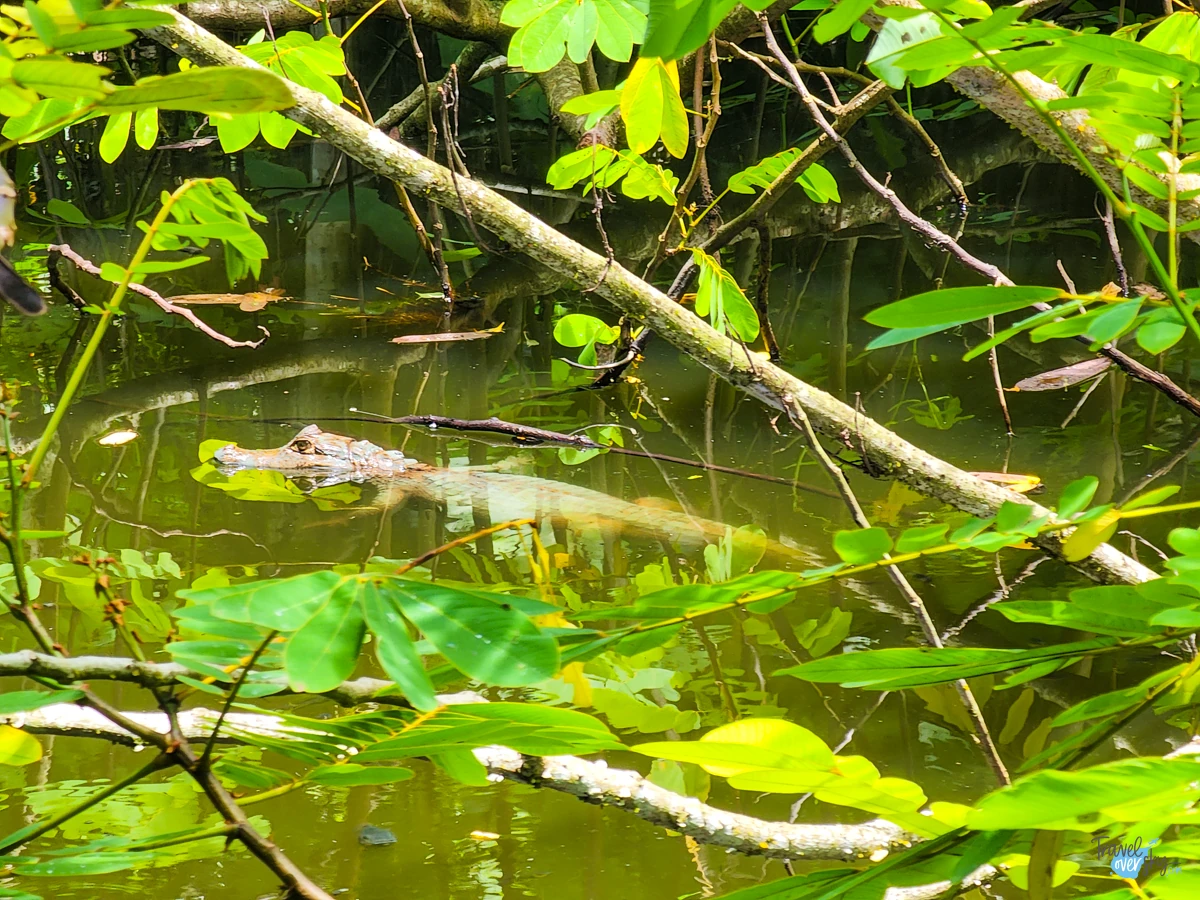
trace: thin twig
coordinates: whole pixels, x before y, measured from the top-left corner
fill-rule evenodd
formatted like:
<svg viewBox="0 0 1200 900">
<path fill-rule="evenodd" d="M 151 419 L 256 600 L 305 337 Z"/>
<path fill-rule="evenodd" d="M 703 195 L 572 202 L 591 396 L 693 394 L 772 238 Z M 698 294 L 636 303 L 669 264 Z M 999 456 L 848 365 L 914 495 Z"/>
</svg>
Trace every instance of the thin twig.
<svg viewBox="0 0 1200 900">
<path fill-rule="evenodd" d="M 237 341 L 213 329 L 199 318 L 189 308 L 172 303 L 153 290 L 141 284 L 131 282 L 128 289 L 151 300 L 160 308 L 169 314 L 181 316 L 206 335 L 232 348 L 248 347 L 257 349 L 271 333 L 263 326 L 258 326 L 265 336 L 257 341 Z M 101 269 L 77 253 L 67 243 L 49 246 L 48 265 L 53 266 L 59 258 L 66 258 L 82 271 L 97 278 L 101 278 Z"/>
<path fill-rule="evenodd" d="M 1014 432 L 1011 418 L 1006 399 L 1002 377 L 1000 372 L 996 347 L 992 347 L 988 352 L 989 366 L 1008 435 L 1012 436 Z M 994 338 L 995 334 L 994 316 L 987 316 L 987 332 L 989 338 Z"/>
<path fill-rule="evenodd" d="M 260 642 L 242 668 L 236 680 L 230 689 L 211 733 L 207 740 L 199 763 L 202 768 L 206 768 L 209 764 L 211 754 L 221 728 L 239 692 L 259 659 L 277 635 L 278 631 L 272 630 Z"/>
<path fill-rule="evenodd" d="M 842 470 L 827 454 L 803 407 L 791 397 L 781 397 L 783 406 L 791 422 L 804 436 L 810 450 L 825 469 L 859 528 L 871 527 L 868 519 Z M 981 710 L 967 681 L 960 679 L 954 684 L 974 726 L 974 736 L 1000 785 L 1011 784 L 1011 779 L 995 745 Z M 937 649 L 944 645 L 923 601 L 897 566 L 888 564 L 884 569 L 909 604 L 918 620 L 927 643 Z M 884 561 L 890 559 L 890 554 L 884 554 Z"/>
<path fill-rule="evenodd" d="M 479 538 L 510 528 L 518 529 L 522 526 L 535 524 L 537 520 L 530 518 L 521 518 L 500 523 L 471 533 L 455 539 L 440 546 L 425 552 L 397 569 L 395 574 L 400 575 L 405 574 L 437 556 L 454 548 L 474 541 Z"/>
</svg>

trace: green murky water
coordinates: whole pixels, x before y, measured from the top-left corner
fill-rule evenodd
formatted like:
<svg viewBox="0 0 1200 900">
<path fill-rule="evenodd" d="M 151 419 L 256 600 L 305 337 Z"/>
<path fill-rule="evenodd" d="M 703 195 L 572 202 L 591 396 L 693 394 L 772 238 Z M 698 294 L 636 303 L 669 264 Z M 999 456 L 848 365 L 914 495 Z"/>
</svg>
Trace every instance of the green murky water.
<svg viewBox="0 0 1200 900">
<path fill-rule="evenodd" d="M 613 453 L 571 465 L 566 453 L 371 422 L 364 413 L 498 417 L 566 431 L 590 424 L 622 425 L 625 446 L 826 485 L 789 428 L 771 431 L 765 410 L 658 341 L 631 383 L 600 393 L 576 390 L 588 377 L 568 370 L 550 333 L 558 313 L 586 309 L 615 322 L 599 301 L 552 289 L 508 261 L 478 271 L 448 323 L 423 288 L 380 273 L 408 274 L 412 245 L 373 185 L 362 183 L 351 205 L 345 189 L 305 216 L 306 197 L 272 205 L 270 281 L 295 298 L 255 312 L 200 306 L 201 317 L 240 340 L 271 331 L 262 348 L 226 350 L 139 303 L 109 336 L 29 515 L 39 528 L 65 528 L 86 549 L 135 549 L 146 603 L 172 609 L 175 591 L 213 567 L 251 567 L 263 577 L 382 556 L 405 559 L 475 528 L 470 516 L 421 499 L 387 507 L 370 489 L 319 503 L 299 492 L 288 502 L 250 501 L 204 486 L 192 477 L 203 440 L 276 447 L 307 423 L 367 438 L 438 466 L 520 459 L 537 476 L 580 484 L 629 500 L 668 502 L 735 526 L 754 524 L 812 561 L 831 560 L 830 535 L 850 524 L 839 502 L 819 493 Z M 1188 483 L 1190 435 L 1174 409 L 1147 390 L 1110 375 L 1066 428 L 1061 427 L 1081 393 L 1008 394 L 1018 435 L 1006 440 L 987 366 L 957 362 L 973 334 L 927 339 L 915 359 L 908 347 L 863 354 L 871 330 L 860 317 L 878 303 L 923 289 L 943 270 L 941 258 L 868 223 L 830 239 L 777 239 L 771 311 L 789 369 L 848 399 L 922 446 L 966 469 L 1037 474 L 1052 492 L 1085 472 L 1101 476 L 1100 499 L 1119 498 L 1178 455 L 1166 482 Z M 510 784 L 465 789 L 420 762 L 415 780 L 389 787 L 338 789 L 312 786 L 250 810 L 269 819 L 273 836 L 319 883 L 365 900 L 406 895 L 437 897 L 669 898 L 719 893 L 782 874 L 782 866 L 698 849 L 623 812 L 597 809 L 570 797 Z M 814 590 L 773 617 L 733 615 L 683 633 L 676 644 L 592 677 L 600 708 L 631 742 L 672 731 L 689 738 L 736 715 L 786 715 L 834 744 L 870 710 L 874 697 L 769 676 L 795 660 L 796 634 L 834 605 L 852 614 L 850 646 L 894 646 L 918 641 L 913 619 L 886 578 L 866 578 Z M 847 749 L 926 786 L 932 799 L 967 801 L 990 785 L 990 774 L 936 694 L 891 695 Z M 970 242 L 981 254 L 1008 254 L 1017 281 L 1058 283 L 1053 261 L 1063 258 L 1082 288 L 1108 281 L 1095 235 L 1038 226 L 1036 202 L 1024 217 L 1037 228 L 1011 243 L 987 218 L 1004 223 L 1019 167 L 1009 165 L 984 181 L 1001 199 L 979 210 Z M 99 780 L 120 777 L 138 763 L 125 748 L 60 736 L 39 765 L 0 771 L 4 800 L 0 828 L 14 829 Z M 248 898 L 271 893 L 271 878 L 243 852 L 169 867 L 46 886 L 46 897 Z M 61 302 L 46 318 L 0 321 L 0 369 L 24 383 L 20 437 L 29 441 L 52 408 L 80 336 L 75 312 Z M 558 598 L 584 604 L 626 598 L 664 562 L 661 544 L 588 535 L 553 550 Z M 160 780 L 103 804 L 63 832 L 66 839 L 167 833 L 208 819 L 206 805 L 185 779 Z M 941 629 L 950 628 L 999 588 L 992 557 L 964 557 L 919 563 L 912 572 Z M 73 653 L 123 653 L 64 562 L 41 586 L 44 614 Z M 530 581 L 527 553 L 514 536 L 501 536 L 439 561 L 439 575 L 488 583 Z M 940 508 L 914 494 L 860 477 L 854 481 L 872 518 L 891 527 L 919 524 Z M 1036 741 L 1035 726 L 1089 687 L 1075 672 L 1050 681 L 1005 743 L 1006 757 L 1018 761 Z M 1059 345 L 1023 345 L 1000 352 L 1005 384 L 1064 363 Z M 983 613 L 961 632 L 959 640 L 1005 647 L 1034 633 Z M 713 785 L 712 802 L 758 816 L 786 818 L 789 798 L 754 796 Z M 485 342 L 431 345 L 391 345 L 398 334 L 496 327 L 504 330 Z M 121 258 L 120 231 L 64 229 L 74 247 L 96 258 Z M 1041 597 L 1076 578 L 1049 562 L 1024 581 L 1018 597 Z M 254 184 L 288 185 L 300 171 L 252 156 L 245 175 Z M 159 287 L 166 293 L 223 289 L 218 265 L 182 272 L 193 281 Z M 853 820 L 857 814 L 810 799 L 799 813 L 804 821 Z M 363 848 L 355 836 L 365 822 L 395 831 L 397 844 Z M 981 696 L 998 732 L 1018 691 Z M 1128 738 L 1147 754 L 1163 751 L 1162 734 L 1135 726 Z M 1010 581 L 1034 556 L 1011 553 L 999 570 Z M 120 429 L 138 433 L 123 447 L 104 447 L 98 439 Z M 4 650 L 27 645 L 10 622 L 0 630 Z M 163 659 L 154 632 L 155 616 L 145 613 L 149 653 Z M 696 554 L 677 560 L 682 572 L 703 572 L 703 560 Z M 1046 193 L 1056 176 L 1044 166 L 1032 181 Z M 1144 532 L 1155 542 L 1175 523 L 1161 520 Z M 43 540 L 38 553 L 57 558 L 64 548 Z M 110 695 L 131 704 L 137 692 L 117 688 Z M 1129 678 L 1098 667 L 1092 679 Z M 566 200 L 535 201 L 543 213 Z M 645 767 L 631 755 L 612 764 Z M 334 712 L 322 701 L 303 712 Z"/>
</svg>

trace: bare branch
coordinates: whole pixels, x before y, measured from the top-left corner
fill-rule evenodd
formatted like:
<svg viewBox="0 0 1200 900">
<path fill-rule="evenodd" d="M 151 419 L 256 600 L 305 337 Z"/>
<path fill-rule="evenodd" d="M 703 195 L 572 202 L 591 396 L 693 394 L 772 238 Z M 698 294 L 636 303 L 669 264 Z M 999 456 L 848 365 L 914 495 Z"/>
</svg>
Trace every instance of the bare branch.
<svg viewBox="0 0 1200 900">
<path fill-rule="evenodd" d="M 185 319 L 204 334 L 232 348 L 248 347 L 257 349 L 270 335 L 269 331 L 260 324 L 259 328 L 265 336 L 257 341 L 237 341 L 213 329 L 186 307 L 172 303 L 153 290 L 139 283 L 129 283 L 129 289 L 149 299 L 167 313 L 180 316 Z M 69 260 L 79 269 L 97 278 L 101 278 L 101 270 L 95 264 L 78 254 L 67 243 L 49 246 L 48 264 L 53 270 L 59 257 Z"/>
</svg>

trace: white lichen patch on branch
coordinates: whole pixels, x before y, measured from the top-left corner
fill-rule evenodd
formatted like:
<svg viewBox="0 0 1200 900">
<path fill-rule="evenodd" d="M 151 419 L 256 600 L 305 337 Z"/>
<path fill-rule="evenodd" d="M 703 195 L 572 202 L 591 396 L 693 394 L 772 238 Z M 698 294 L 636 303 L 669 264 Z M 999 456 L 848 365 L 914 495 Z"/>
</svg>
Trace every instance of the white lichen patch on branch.
<svg viewBox="0 0 1200 900">
<path fill-rule="evenodd" d="M 635 771 L 609 768 L 606 763 L 567 756 L 528 758 L 505 748 L 491 747 L 475 750 L 476 757 L 493 773 L 521 782 L 567 793 L 589 802 L 626 809 L 647 820 L 710 845 L 724 847 L 734 852 L 778 858 L 855 861 L 868 859 L 881 851 L 898 852 L 920 839 L 887 821 L 875 820 L 859 825 L 816 825 L 769 821 L 722 810 L 656 785 Z"/>
</svg>

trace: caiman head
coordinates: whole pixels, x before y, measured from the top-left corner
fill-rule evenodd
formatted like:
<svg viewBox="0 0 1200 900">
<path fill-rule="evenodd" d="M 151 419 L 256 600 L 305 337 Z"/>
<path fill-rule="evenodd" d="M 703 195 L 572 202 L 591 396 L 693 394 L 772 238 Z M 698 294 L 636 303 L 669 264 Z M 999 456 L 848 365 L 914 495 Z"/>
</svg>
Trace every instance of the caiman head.
<svg viewBox="0 0 1200 900">
<path fill-rule="evenodd" d="M 358 481 L 401 473 L 411 468 L 424 466 L 414 460 L 408 459 L 399 451 L 388 451 L 368 441 L 322 431 L 317 425 L 309 425 L 302 429 L 290 442 L 279 448 L 259 450 L 243 449 L 233 443 L 219 448 L 214 453 L 214 460 L 226 469 L 251 469 L 270 470 L 321 479 L 330 484 L 351 480 Z"/>
</svg>

